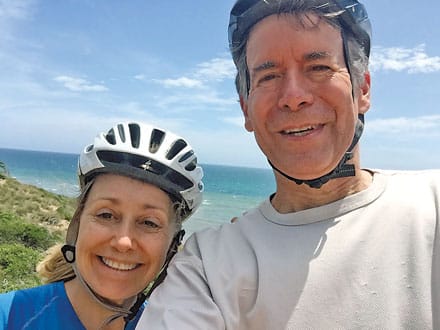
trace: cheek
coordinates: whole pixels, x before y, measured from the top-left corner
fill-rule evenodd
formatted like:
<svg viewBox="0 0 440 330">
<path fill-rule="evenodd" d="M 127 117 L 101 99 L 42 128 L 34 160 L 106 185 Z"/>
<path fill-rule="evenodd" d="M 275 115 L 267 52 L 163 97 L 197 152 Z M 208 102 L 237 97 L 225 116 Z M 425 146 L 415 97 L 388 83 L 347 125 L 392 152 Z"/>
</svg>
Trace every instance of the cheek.
<svg viewBox="0 0 440 330">
<path fill-rule="evenodd" d="M 152 264 L 158 264 L 162 265 L 165 260 L 167 252 L 171 243 L 171 239 L 168 237 L 163 236 L 159 237 L 154 237 L 156 238 L 151 237 L 146 239 L 142 241 L 142 249 L 148 257 Z"/>
<path fill-rule="evenodd" d="M 245 126 L 248 131 L 255 131 L 260 124 L 264 122 L 263 118 L 265 117 L 265 110 L 267 107 L 267 100 L 259 95 L 262 93 L 255 93 L 249 96 L 247 103 L 247 110 L 245 114 Z"/>
</svg>

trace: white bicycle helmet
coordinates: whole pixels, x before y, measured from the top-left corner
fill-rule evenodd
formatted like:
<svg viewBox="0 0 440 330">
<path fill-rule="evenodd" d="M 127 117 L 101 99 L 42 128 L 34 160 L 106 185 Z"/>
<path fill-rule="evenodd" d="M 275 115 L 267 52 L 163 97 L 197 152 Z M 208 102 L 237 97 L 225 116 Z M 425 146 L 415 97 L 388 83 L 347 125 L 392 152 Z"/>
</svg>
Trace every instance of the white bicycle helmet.
<svg viewBox="0 0 440 330">
<path fill-rule="evenodd" d="M 172 199 L 182 204 L 181 213 L 181 222 L 189 217 L 200 205 L 202 201 L 202 192 L 204 187 L 202 182 L 203 172 L 202 168 L 197 165 L 197 159 L 192 148 L 184 139 L 170 132 L 147 124 L 135 122 L 118 123 L 106 133 L 101 133 L 96 136 L 94 143 L 86 147 L 80 155 L 78 165 L 78 175 L 81 188 L 85 187 L 87 183 L 97 175 L 103 173 L 112 173 L 124 175 L 156 185 L 169 194 Z M 66 243 L 61 249 L 66 262 L 71 263 L 75 274 L 88 292 L 96 301 L 114 313 L 102 325 L 106 325 L 118 318 L 123 316 L 127 321 L 135 316 L 139 308 L 145 300 L 146 295 L 142 292 L 125 300 L 122 305 L 116 304 L 100 296 L 87 284 L 77 268 L 75 261 L 75 248 L 79 227 L 79 217 L 73 218 L 68 227 L 66 238 Z M 148 294 L 162 281 L 166 274 L 166 269 L 171 259 L 176 252 L 185 231 L 181 229 L 176 232 L 168 251 L 162 270 Z"/>
<path fill-rule="evenodd" d="M 182 221 L 190 216 L 200 205 L 202 201 L 203 184 L 202 180 L 203 174 L 202 168 L 197 165 L 197 158 L 191 146 L 181 137 L 171 132 L 148 124 L 137 122 L 126 122 L 117 124 L 106 133 L 101 133 L 96 136 L 94 143 L 86 147 L 80 155 L 78 166 L 78 174 L 81 187 L 84 187 L 87 182 L 99 173 L 118 173 L 148 182 L 159 187 L 184 205 L 182 212 Z"/>
</svg>

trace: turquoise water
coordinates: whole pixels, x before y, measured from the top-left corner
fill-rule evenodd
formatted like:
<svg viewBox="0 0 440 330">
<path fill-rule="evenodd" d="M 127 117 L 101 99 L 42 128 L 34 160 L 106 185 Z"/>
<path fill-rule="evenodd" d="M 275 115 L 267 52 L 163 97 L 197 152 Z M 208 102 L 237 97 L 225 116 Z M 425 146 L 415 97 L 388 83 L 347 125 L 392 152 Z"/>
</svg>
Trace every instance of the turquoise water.
<svg viewBox="0 0 440 330">
<path fill-rule="evenodd" d="M 234 216 L 241 214 L 245 210 L 255 206 L 275 190 L 272 172 L 267 169 L 260 169 L 202 164 L 205 174 L 204 178 L 205 190 L 203 204 L 195 214 L 185 223 L 184 227 L 188 233 L 207 227 L 215 226 L 228 221 Z M 70 196 L 76 196 L 79 191 L 76 175 L 77 155 L 61 153 L 4 149 L 0 148 L 0 161 L 5 162 L 11 175 L 21 182 L 37 186 L 54 193 Z"/>
</svg>

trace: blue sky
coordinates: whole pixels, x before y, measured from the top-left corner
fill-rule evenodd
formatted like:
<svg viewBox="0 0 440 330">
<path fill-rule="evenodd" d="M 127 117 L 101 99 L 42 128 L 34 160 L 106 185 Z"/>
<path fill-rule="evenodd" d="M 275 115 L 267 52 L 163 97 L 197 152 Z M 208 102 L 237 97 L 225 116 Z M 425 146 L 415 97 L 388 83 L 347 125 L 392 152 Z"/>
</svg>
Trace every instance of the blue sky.
<svg viewBox="0 0 440 330">
<path fill-rule="evenodd" d="M 235 70 L 228 52 L 227 31 L 229 12 L 234 0 L 189 0 L 169 1 L 134 0 L 128 1 L 102 0 L 0 0 L 0 147 L 78 153 L 86 144 L 91 143 L 97 132 L 106 130 L 118 121 L 133 120 L 149 121 L 185 136 L 196 150 L 200 163 L 268 167 L 251 134 L 245 131 L 233 84 Z M 361 141 L 362 164 L 369 167 L 395 169 L 418 169 L 440 167 L 440 113 L 438 104 L 440 81 L 440 6 L 437 0 L 402 1 L 398 0 L 364 0 L 373 28 L 373 47 L 371 59 L 372 83 L 372 106 L 366 117 L 366 129 Z"/>
</svg>

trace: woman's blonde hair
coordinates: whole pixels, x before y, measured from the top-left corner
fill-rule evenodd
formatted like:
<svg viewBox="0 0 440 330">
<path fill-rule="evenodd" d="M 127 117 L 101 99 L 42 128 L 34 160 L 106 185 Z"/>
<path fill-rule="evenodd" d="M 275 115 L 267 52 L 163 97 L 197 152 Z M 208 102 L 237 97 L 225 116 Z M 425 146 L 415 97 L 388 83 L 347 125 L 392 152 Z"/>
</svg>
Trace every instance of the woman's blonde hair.
<svg viewBox="0 0 440 330">
<path fill-rule="evenodd" d="M 38 263 L 36 268 L 37 272 L 44 283 L 49 283 L 69 280 L 76 276 L 71 264 L 66 261 L 61 250 L 61 249 L 64 244 L 57 244 L 46 250 L 46 255 L 41 262 Z M 90 189 L 93 184 L 94 180 L 91 180 L 82 190 L 77 200 L 77 207 L 73 216 L 70 222 L 78 222 L 83 211 Z"/>
<path fill-rule="evenodd" d="M 44 283 L 48 283 L 60 281 L 66 281 L 71 278 L 75 277 L 75 275 L 71 264 L 66 262 L 63 255 L 61 251 L 62 244 L 57 244 L 48 249 L 45 258 L 38 264 L 36 268 L 37 272 Z"/>
</svg>

